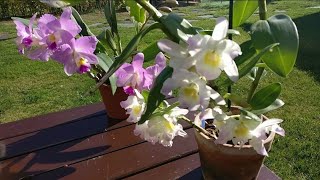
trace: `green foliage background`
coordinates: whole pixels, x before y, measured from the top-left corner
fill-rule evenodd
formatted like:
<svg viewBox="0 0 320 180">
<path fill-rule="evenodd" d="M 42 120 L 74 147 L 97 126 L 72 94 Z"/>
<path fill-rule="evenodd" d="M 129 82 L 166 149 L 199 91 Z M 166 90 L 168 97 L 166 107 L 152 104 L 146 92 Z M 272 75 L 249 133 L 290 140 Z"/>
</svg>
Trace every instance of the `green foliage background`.
<svg viewBox="0 0 320 180">
<path fill-rule="evenodd" d="M 61 10 L 47 6 L 47 5 L 42 3 L 38 0 L 1 0 L 0 3 L 0 20 L 7 19 L 14 16 L 19 17 L 29 17 L 33 15 L 35 13 L 41 14 L 48 13 L 58 14 Z M 106 4 L 107 0 L 88 0 L 85 2 L 75 6 L 76 9 L 81 13 L 83 13 L 92 12 L 94 9 L 101 8 Z"/>
</svg>

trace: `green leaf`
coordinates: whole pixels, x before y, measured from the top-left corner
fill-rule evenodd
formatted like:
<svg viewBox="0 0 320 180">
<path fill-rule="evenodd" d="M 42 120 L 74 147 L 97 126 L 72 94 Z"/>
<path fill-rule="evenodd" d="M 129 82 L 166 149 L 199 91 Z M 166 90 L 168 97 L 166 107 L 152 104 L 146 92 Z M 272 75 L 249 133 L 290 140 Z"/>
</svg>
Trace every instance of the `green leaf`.
<svg viewBox="0 0 320 180">
<path fill-rule="evenodd" d="M 258 115 L 266 113 L 273 110 L 277 109 L 281 107 L 285 104 L 282 100 L 278 99 L 276 99 L 272 104 L 265 108 L 257 110 L 253 110 L 252 113 L 254 113 Z"/>
<path fill-rule="evenodd" d="M 241 64 L 246 61 L 250 61 L 247 64 L 240 69 L 239 70 L 239 79 L 243 77 L 249 73 L 255 66 L 259 61 L 262 56 L 266 53 L 270 51 L 270 50 L 280 44 L 274 43 L 276 44 L 272 44 L 264 48 L 264 49 L 257 53 L 255 53 L 253 57 L 250 58 L 248 57 L 252 55 L 246 55 L 249 59 L 248 60 L 244 59 L 239 60 L 242 61 Z M 224 83 L 222 84 L 226 85 L 230 85 L 234 82 L 229 79 L 226 79 Z M 237 60 L 234 61 L 237 62 Z M 252 52 L 247 52 L 250 53 Z"/>
<path fill-rule="evenodd" d="M 250 106 L 251 105 L 247 103 L 246 100 L 239 96 L 239 95 L 227 93 L 228 94 L 224 95 L 225 100 L 226 99 L 229 99 L 234 105 L 244 107 L 242 108 L 246 108 Z"/>
<path fill-rule="evenodd" d="M 258 7 L 258 0 L 236 0 L 234 3 L 233 21 L 233 27 L 237 27 L 239 26 L 247 20 L 255 11 Z"/>
<path fill-rule="evenodd" d="M 103 31 L 102 30 L 101 34 L 98 35 L 97 38 L 103 45 L 106 49 L 106 45 L 107 46 L 113 50 L 114 52 L 118 50 L 117 49 L 116 44 L 110 31 L 110 30 L 107 29 Z"/>
<path fill-rule="evenodd" d="M 236 62 L 237 66 L 239 66 L 251 58 L 256 54 L 256 51 L 254 47 L 252 47 L 252 42 L 253 41 L 249 40 L 245 42 L 240 45 L 240 46 L 242 53 L 241 55 L 236 57 L 235 60 L 235 64 Z"/>
<path fill-rule="evenodd" d="M 141 23 L 145 23 L 146 19 L 146 10 L 139 4 L 135 1 L 133 0 L 125 0 L 125 3 L 127 7 L 129 7 L 130 16 L 134 18 L 134 20 Z"/>
<path fill-rule="evenodd" d="M 103 53 L 101 53 L 97 54 L 97 55 L 99 62 L 100 67 L 106 72 L 108 71 L 111 66 L 113 62 L 112 60 L 107 54 Z M 109 80 L 112 90 L 113 95 L 115 93 L 117 88 L 116 83 L 116 79 L 114 73 L 113 75 L 109 77 Z"/>
<path fill-rule="evenodd" d="M 173 40 L 178 41 L 180 39 L 184 41 L 187 41 L 188 38 L 187 34 L 189 34 L 193 35 L 198 33 L 197 30 L 197 28 L 192 27 L 192 25 L 186 20 L 182 18 L 176 14 L 172 13 L 171 13 L 167 15 L 163 15 L 160 19 L 160 21 L 165 27 L 168 31 L 175 39 Z"/>
<path fill-rule="evenodd" d="M 266 20 L 261 20 L 252 25 L 252 39 L 254 47 L 258 50 L 263 49 L 266 45 L 276 43 L 280 43 L 279 46 L 274 48 L 273 51 L 267 53 L 263 56 L 263 60 L 268 67 L 277 74 L 283 77 L 285 77 L 291 72 L 296 61 L 298 51 L 299 43 L 298 31 L 294 23 L 290 17 L 286 15 L 279 14 L 269 18 Z"/>
<path fill-rule="evenodd" d="M 113 0 L 108 0 L 107 4 L 105 6 L 104 10 L 105 18 L 106 18 L 108 23 L 111 28 L 112 33 L 114 33 L 118 34 L 117 20 L 116 16 L 115 5 Z"/>
<path fill-rule="evenodd" d="M 91 31 L 87 25 L 83 20 L 77 10 L 72 7 L 71 6 L 72 10 L 72 13 L 73 17 L 78 24 L 81 28 L 82 29 L 80 33 L 79 34 L 83 36 L 89 36 L 94 35 Z"/>
<path fill-rule="evenodd" d="M 279 83 L 273 83 L 275 84 L 268 85 L 268 86 L 263 88 L 254 94 L 252 98 L 249 103 L 251 106 L 253 110 L 257 110 L 265 108 L 269 106 L 277 99 L 280 94 L 281 90 L 281 84 Z"/>
<path fill-rule="evenodd" d="M 241 115 L 242 113 L 243 115 L 251 117 L 252 119 L 257 121 L 260 122 L 262 121 L 261 118 L 260 118 L 255 114 L 242 108 L 240 108 Z"/>
<path fill-rule="evenodd" d="M 276 46 L 280 44 L 274 43 L 276 44 L 272 44 L 266 47 L 261 51 L 253 56 L 250 60 L 250 62 L 244 66 L 240 71 L 239 69 L 239 80 L 242 76 L 243 77 L 250 72 L 253 67 L 258 63 L 260 59 L 264 54 L 268 52 L 272 49 L 276 47 Z"/>
<path fill-rule="evenodd" d="M 138 123 L 139 124 L 141 124 L 145 122 L 159 106 L 163 101 L 165 97 L 160 91 L 161 91 L 164 81 L 172 76 L 173 70 L 174 69 L 168 66 L 159 74 L 159 75 L 156 79 L 154 84 L 156 85 L 151 89 L 148 97 L 147 108 L 145 112 L 142 116 Z"/>
<path fill-rule="evenodd" d="M 142 52 L 144 55 L 144 62 L 147 62 L 155 59 L 156 55 L 160 52 L 160 50 L 157 45 L 157 42 L 155 42 L 153 43 L 143 50 Z"/>
</svg>

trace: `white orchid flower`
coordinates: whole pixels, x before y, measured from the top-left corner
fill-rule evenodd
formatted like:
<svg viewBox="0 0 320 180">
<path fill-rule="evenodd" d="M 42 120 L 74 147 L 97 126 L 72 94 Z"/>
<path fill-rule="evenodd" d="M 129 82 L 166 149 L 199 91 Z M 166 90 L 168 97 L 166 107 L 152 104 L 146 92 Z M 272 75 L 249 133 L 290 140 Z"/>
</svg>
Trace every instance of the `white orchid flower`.
<svg viewBox="0 0 320 180">
<path fill-rule="evenodd" d="M 268 119 L 262 123 L 255 129 L 251 132 L 252 136 L 252 138 L 249 142 L 250 146 L 251 144 L 255 150 L 260 154 L 266 156 L 268 156 L 268 154 L 264 146 L 264 141 L 267 139 L 266 134 L 270 134 L 270 132 L 274 132 L 282 136 L 286 135 L 284 129 L 279 126 L 278 124 L 282 122 L 284 120 L 278 119 Z"/>
<path fill-rule="evenodd" d="M 177 136 L 185 137 L 188 135 L 187 134 L 183 129 L 182 125 L 177 123 L 177 119 L 176 118 L 181 115 L 184 115 L 188 113 L 188 110 L 184 109 L 182 109 L 175 107 L 177 108 L 172 109 L 170 113 L 162 116 L 156 116 L 152 117 L 144 123 L 140 125 L 137 124 L 135 130 L 134 129 L 134 134 L 141 137 L 141 138 L 150 142 L 154 144 L 158 142 L 164 146 L 172 146 L 174 137 Z"/>
<path fill-rule="evenodd" d="M 126 101 L 124 101 L 120 102 L 120 106 L 126 110 L 127 112 L 125 113 L 130 115 L 129 116 L 127 120 L 129 122 L 134 122 L 134 123 L 139 121 L 145 109 L 146 104 L 143 96 L 136 90 L 133 91 L 135 91 L 135 95 L 129 96 L 128 97 Z"/>
<path fill-rule="evenodd" d="M 225 103 L 224 99 L 220 95 L 220 94 L 215 91 L 210 87 L 206 85 L 206 81 L 198 75 L 185 69 L 175 69 L 172 77 L 167 79 L 164 83 L 162 88 L 161 93 L 165 95 L 172 95 L 173 90 L 178 90 L 178 98 L 181 107 L 187 107 L 190 111 L 194 111 L 199 109 L 203 109 L 207 108 L 209 104 L 210 98 L 214 99 L 219 105 L 224 105 Z"/>
<path fill-rule="evenodd" d="M 215 143 L 220 144 L 224 144 L 231 140 L 233 144 L 242 146 L 246 143 L 249 143 L 257 152 L 259 154 L 267 156 L 267 152 L 264 146 L 264 142 L 267 138 L 266 134 L 270 134 L 270 131 L 274 132 L 283 136 L 284 136 L 284 131 L 278 124 L 283 121 L 279 119 L 269 119 L 261 123 L 261 122 L 253 119 L 247 116 L 241 115 L 239 120 L 233 118 L 229 116 L 223 114 L 219 114 L 215 116 L 215 122 L 219 131 L 219 135 L 217 140 L 215 140 Z"/>
<path fill-rule="evenodd" d="M 179 69 L 181 68 L 188 69 L 195 65 L 197 73 L 203 76 L 208 80 L 213 80 L 219 77 L 222 71 L 224 71 L 232 81 L 237 81 L 239 76 L 237 67 L 233 59 L 237 56 L 242 54 L 240 47 L 236 42 L 229 40 L 225 39 L 228 29 L 228 22 L 226 18 L 222 17 L 217 19 L 217 23 L 213 31 L 212 36 L 199 34 L 189 37 L 188 42 L 187 40 L 188 47 L 183 47 L 176 43 L 169 40 L 162 40 L 158 42 L 158 47 L 164 52 L 170 55 L 171 59 L 170 60 L 169 65 L 175 69 Z"/>
</svg>

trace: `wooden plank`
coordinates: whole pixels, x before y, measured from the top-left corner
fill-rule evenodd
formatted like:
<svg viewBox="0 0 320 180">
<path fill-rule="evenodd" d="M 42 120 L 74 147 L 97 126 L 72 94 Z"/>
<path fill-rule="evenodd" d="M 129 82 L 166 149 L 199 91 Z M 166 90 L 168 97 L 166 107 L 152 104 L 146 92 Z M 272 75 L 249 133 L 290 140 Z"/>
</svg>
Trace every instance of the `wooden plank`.
<svg viewBox="0 0 320 180">
<path fill-rule="evenodd" d="M 39 150 L 23 155 L 5 160 L 0 163 L 0 171 L 2 168 L 2 173 L 0 173 L 0 179 L 18 179 L 23 177 L 48 171 L 61 167 L 67 164 L 70 164 L 81 161 L 112 152 L 137 144 L 144 142 L 141 138 L 134 135 L 133 132 L 135 125 L 131 123 L 129 126 L 125 126 L 120 128 L 116 128 L 112 127 L 107 129 L 107 131 L 100 134 L 97 134 L 90 137 L 68 142 L 47 148 Z M 183 122 L 183 126 L 188 128 L 192 127 L 188 124 Z M 124 121 L 118 124 L 130 124 Z M 92 123 L 91 126 L 98 126 L 100 125 Z M 81 132 L 86 134 L 86 131 Z"/>
<path fill-rule="evenodd" d="M 182 179 L 201 179 L 202 176 L 200 167 L 199 155 L 200 154 L 197 153 L 193 154 L 177 160 L 160 166 L 129 177 L 126 179 L 131 180 L 138 180 L 145 179 L 160 180 L 167 179 L 165 180 L 177 179 L 181 178 Z M 198 173 L 197 169 L 200 169 Z"/>
<path fill-rule="evenodd" d="M 79 107 L 58 112 L 50 113 L 48 114 L 17 121 L 3 124 L 0 125 L 0 140 L 6 139 L 8 138 L 33 132 L 43 129 L 59 125 L 65 123 L 80 120 L 89 116 L 105 114 L 105 109 L 103 103 L 95 103 L 95 104 Z"/>
<path fill-rule="evenodd" d="M 31 133 L 13 137 L 5 140 L 1 141 L 6 147 L 6 155 L 0 158 L 2 160 L 25 154 L 42 149 L 47 148 L 70 141 L 72 141 L 103 132 L 107 129 L 107 130 L 111 130 L 117 128 L 129 125 L 129 122 L 110 119 L 108 120 L 105 114 L 98 116 L 84 119 L 80 121 L 76 121 L 72 123 L 68 123 L 61 125 L 56 126 Z"/>
<path fill-rule="evenodd" d="M 153 145 L 148 142 L 146 142 L 104 155 L 91 159 L 73 164 L 51 171 L 35 176 L 32 179 L 46 180 L 63 178 L 67 180 L 82 179 L 93 179 L 97 180 L 102 179 L 112 179 L 125 177 L 129 175 L 145 171 L 147 169 L 152 168 L 188 155 L 197 152 L 197 145 L 193 133 L 193 129 L 189 129 L 185 131 L 190 135 L 186 138 L 179 137 L 175 138 L 173 147 L 164 147 L 159 144 Z"/>
<path fill-rule="evenodd" d="M 190 179 L 195 180 L 199 179 L 197 180 L 203 179 L 202 177 L 201 166 L 199 155 L 200 154 L 196 153 L 177 160 L 143 172 L 126 178 L 128 180 L 139 180 L 143 179 L 162 180 L 164 179 L 169 180 L 173 179 L 188 180 Z M 265 166 L 263 165 L 257 178 L 257 180 L 281 180 L 278 176 Z"/>
<path fill-rule="evenodd" d="M 0 162 L 0 179 L 4 179 L 8 180 L 19 179 L 23 177 L 48 171 L 70 164 L 104 154 L 116 151 L 127 147 L 136 144 L 144 142 L 141 138 L 133 135 L 134 125 L 132 125 L 112 130 L 109 130 L 101 134 L 98 134 L 91 137 L 77 140 L 62 144 L 52 147 L 33 152 L 28 154 L 13 158 Z"/>
</svg>

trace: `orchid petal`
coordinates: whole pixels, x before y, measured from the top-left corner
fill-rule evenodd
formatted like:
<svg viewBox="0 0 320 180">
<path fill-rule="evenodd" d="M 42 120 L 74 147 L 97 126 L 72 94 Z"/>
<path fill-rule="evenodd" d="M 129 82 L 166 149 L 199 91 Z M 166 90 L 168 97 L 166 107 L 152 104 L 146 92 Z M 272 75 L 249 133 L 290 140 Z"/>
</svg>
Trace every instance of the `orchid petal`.
<svg viewBox="0 0 320 180">
<path fill-rule="evenodd" d="M 131 63 L 135 70 L 139 70 L 142 69 L 143 64 L 144 60 L 144 54 L 142 53 L 137 53 L 133 58 L 133 59 L 132 63 Z"/>
<path fill-rule="evenodd" d="M 94 36 L 84 36 L 86 37 L 81 37 L 76 40 L 75 44 L 75 48 L 77 52 L 92 53 L 90 54 L 94 53 L 96 46 L 96 45 L 98 41 L 96 37 Z"/>
<path fill-rule="evenodd" d="M 239 78 L 239 74 L 238 69 L 236 64 L 233 60 L 229 55 L 224 54 L 223 56 L 222 54 L 222 56 L 224 63 L 224 69 L 223 69 L 230 79 L 231 80 L 234 82 L 236 82 Z"/>
<path fill-rule="evenodd" d="M 216 24 L 212 34 L 212 38 L 215 40 L 219 41 L 225 38 L 227 34 L 228 28 L 228 20 L 224 17 L 220 17 L 216 19 Z"/>
<path fill-rule="evenodd" d="M 250 144 L 254 149 L 254 151 L 255 149 L 257 153 L 265 156 L 268 156 L 268 154 L 264 146 L 263 142 L 264 141 L 258 138 L 253 137 L 249 142 Z"/>
<path fill-rule="evenodd" d="M 207 87 L 210 91 L 210 98 L 211 98 L 219 105 L 225 105 L 226 103 L 222 96 L 217 92 L 210 87 L 208 85 Z"/>
<path fill-rule="evenodd" d="M 180 57 L 187 57 L 188 55 L 188 54 L 185 49 L 180 46 L 180 45 L 176 43 L 166 39 L 161 39 L 163 40 L 158 41 L 158 43 L 157 43 L 160 50 L 167 53 L 171 56 Z"/>
</svg>

